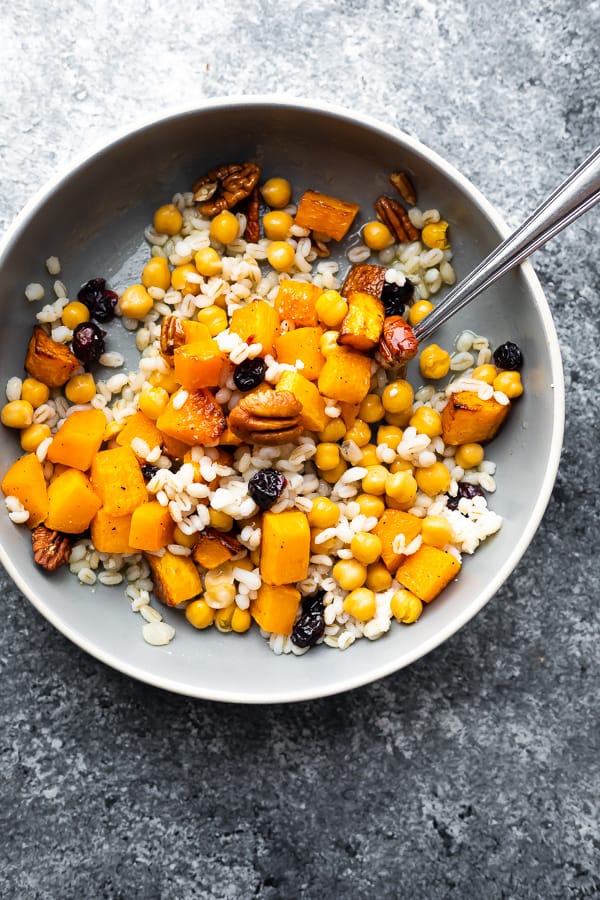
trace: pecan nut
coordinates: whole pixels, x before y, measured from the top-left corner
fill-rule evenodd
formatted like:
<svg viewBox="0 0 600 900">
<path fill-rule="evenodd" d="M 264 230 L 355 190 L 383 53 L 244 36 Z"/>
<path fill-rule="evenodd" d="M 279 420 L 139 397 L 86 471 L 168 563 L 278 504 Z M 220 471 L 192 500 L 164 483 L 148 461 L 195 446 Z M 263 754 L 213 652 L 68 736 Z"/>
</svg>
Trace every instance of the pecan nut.
<svg viewBox="0 0 600 900">
<path fill-rule="evenodd" d="M 257 187 L 255 187 L 247 199 L 244 211 L 246 215 L 247 222 L 244 234 L 245 240 L 250 243 L 257 243 L 260 238 L 260 221 L 259 217 L 260 205 L 260 195 Z"/>
<path fill-rule="evenodd" d="M 344 282 L 341 292 L 343 296 L 348 297 L 351 292 L 360 292 L 367 293 L 381 300 L 381 298 L 385 282 L 387 267 L 378 265 L 368 264 L 356 264 L 349 271 Z"/>
<path fill-rule="evenodd" d="M 69 538 L 65 535 L 40 524 L 31 533 L 33 555 L 35 563 L 47 571 L 53 571 L 69 561 L 71 553 L 71 543 Z"/>
<path fill-rule="evenodd" d="M 390 179 L 391 184 L 395 187 L 403 200 L 410 206 L 415 206 L 417 202 L 416 192 L 412 183 L 407 173 L 403 171 L 399 171 L 391 174 Z"/>
<path fill-rule="evenodd" d="M 195 182 L 192 189 L 194 201 L 199 203 L 198 210 L 204 216 L 213 216 L 222 211 L 230 209 L 248 197 L 257 185 L 260 173 L 259 167 L 253 163 L 221 165 Z"/>
<path fill-rule="evenodd" d="M 243 397 L 229 414 L 229 428 L 237 436 L 247 442 L 262 445 L 280 445 L 297 439 L 304 430 L 301 419 L 302 405 L 292 392 L 264 389 Z"/>
<path fill-rule="evenodd" d="M 408 361 L 416 356 L 418 349 L 418 342 L 410 325 L 400 316 L 389 316 L 384 319 L 383 327 L 376 355 L 376 359 L 385 369 L 397 371 L 405 367 Z"/>
<path fill-rule="evenodd" d="M 185 343 L 185 333 L 181 319 L 175 315 L 171 315 L 162 319 L 160 337 L 160 347 L 162 355 L 168 360 L 172 362 L 173 358 L 174 350 Z"/>
<path fill-rule="evenodd" d="M 392 198 L 382 195 L 375 201 L 375 209 L 379 217 L 392 233 L 398 241 L 403 242 L 418 240 L 420 236 L 420 232 L 413 226 L 407 212 L 399 202 Z"/>
</svg>

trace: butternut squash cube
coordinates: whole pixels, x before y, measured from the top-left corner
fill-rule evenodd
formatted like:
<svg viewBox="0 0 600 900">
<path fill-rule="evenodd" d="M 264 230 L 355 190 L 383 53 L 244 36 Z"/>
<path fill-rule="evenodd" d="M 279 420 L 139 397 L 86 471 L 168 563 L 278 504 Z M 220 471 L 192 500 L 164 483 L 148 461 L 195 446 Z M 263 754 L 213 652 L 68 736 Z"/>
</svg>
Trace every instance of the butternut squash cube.
<svg viewBox="0 0 600 900">
<path fill-rule="evenodd" d="M 292 585 L 286 585 L 274 586 L 264 583 L 259 588 L 256 598 L 251 601 L 250 608 L 251 615 L 260 627 L 265 631 L 285 635 L 291 635 L 301 598 L 300 592 Z"/>
<path fill-rule="evenodd" d="M 131 554 L 135 552 L 129 543 L 129 536 L 131 520 L 131 515 L 119 516 L 110 515 L 102 506 L 91 521 L 91 536 L 95 549 L 102 553 L 121 554 Z"/>
<path fill-rule="evenodd" d="M 148 494 L 140 465 L 132 449 L 127 445 L 98 452 L 93 459 L 90 476 L 93 487 L 101 499 L 101 503 L 108 514 L 115 516 L 124 516 L 132 513 L 140 505 L 148 500 Z"/>
<path fill-rule="evenodd" d="M 174 399 L 179 397 L 179 391 L 171 398 L 165 410 L 157 420 L 156 425 L 162 433 L 184 444 L 191 446 L 199 444 L 207 446 L 215 446 L 226 427 L 226 420 L 221 408 L 208 388 L 200 388 L 189 393 L 183 405 L 178 409 L 174 404 Z"/>
<path fill-rule="evenodd" d="M 284 279 L 281 283 L 275 299 L 275 307 L 281 320 L 289 320 L 297 326 L 316 326 L 318 322 L 318 316 L 316 310 L 316 301 L 323 291 L 318 286 L 305 282 L 296 281 L 291 279 Z"/>
<path fill-rule="evenodd" d="M 156 426 L 155 422 L 152 420 L 141 411 L 138 411 L 126 419 L 123 427 L 116 437 L 116 443 L 120 446 L 131 446 L 133 440 L 137 438 L 143 440 L 151 451 L 155 446 L 162 446 L 163 442 L 162 436 Z"/>
<path fill-rule="evenodd" d="M 288 391 L 295 395 L 302 405 L 301 420 L 303 427 L 312 431 L 320 431 L 324 429 L 328 419 L 325 410 L 325 402 L 316 385 L 298 372 L 284 371 L 276 387 L 276 391 Z"/>
<path fill-rule="evenodd" d="M 185 344 L 175 349 L 174 354 L 174 370 L 176 380 L 188 391 L 204 387 L 209 387 L 218 385 L 224 362 L 224 357 L 216 341 L 209 337 L 204 340 Z"/>
<path fill-rule="evenodd" d="M 185 343 L 193 343 L 199 341 L 203 341 L 211 338 L 210 330 L 206 325 L 193 319 L 181 319 L 181 325 L 183 329 L 185 339 Z"/>
<path fill-rule="evenodd" d="M 324 357 L 320 350 L 320 339 L 323 333 L 323 329 L 319 327 L 299 327 L 278 337 L 275 342 L 276 355 L 279 362 L 295 366 L 299 360 L 303 365 L 301 372 L 304 377 L 311 381 L 316 381 L 325 361 Z"/>
<path fill-rule="evenodd" d="M 13 463 L 4 476 L 0 486 L 5 496 L 15 496 L 29 513 L 27 527 L 34 528 L 46 519 L 48 512 L 48 493 L 42 465 L 34 452 L 22 456 Z"/>
<path fill-rule="evenodd" d="M 262 347 L 261 355 L 274 354 L 274 342 L 279 332 L 280 318 L 273 306 L 263 300 L 256 300 L 233 312 L 230 322 L 230 332 L 237 334 L 248 343 L 260 343 Z"/>
<path fill-rule="evenodd" d="M 95 491 L 86 475 L 78 469 L 70 468 L 54 479 L 48 488 L 48 514 L 45 521 L 46 526 L 51 529 L 67 533 L 77 534 L 86 531 L 101 505 L 101 499 Z"/>
<path fill-rule="evenodd" d="M 461 565 L 453 555 L 445 551 L 423 543 L 417 552 L 407 557 L 396 573 L 396 578 L 399 583 L 412 592 L 424 602 L 429 603 L 435 598 L 460 571 Z"/>
<path fill-rule="evenodd" d="M 466 443 L 478 443 L 490 440 L 494 437 L 504 420 L 510 408 L 510 404 L 502 405 L 493 397 L 488 400 L 482 400 L 475 391 L 458 391 L 451 394 L 450 398 L 442 413 L 442 437 L 445 443 L 452 445 L 458 445 Z"/>
<path fill-rule="evenodd" d="M 129 544 L 136 549 L 154 553 L 173 542 L 175 524 L 168 509 L 156 501 L 150 501 L 137 507 L 132 513 L 129 537 Z"/>
<path fill-rule="evenodd" d="M 367 352 L 371 350 L 378 344 L 382 331 L 385 314 L 383 303 L 377 298 L 368 293 L 357 291 L 348 294 L 348 312 L 342 321 L 340 333 L 338 340 L 340 344 L 346 345 L 360 351 Z"/>
<path fill-rule="evenodd" d="M 346 235 L 360 208 L 358 204 L 347 202 L 318 191 L 308 190 L 303 195 L 299 203 L 295 219 L 295 223 L 301 226 L 321 233 L 339 241 Z"/>
<path fill-rule="evenodd" d="M 100 410 L 92 409 L 74 412 L 67 418 L 55 434 L 47 455 L 49 460 L 54 463 L 58 463 L 85 471 L 89 469 L 94 456 L 99 449 L 102 443 L 107 422 L 104 412 Z"/>
<path fill-rule="evenodd" d="M 66 345 L 55 341 L 47 334 L 41 326 L 35 326 L 29 343 L 24 367 L 31 376 L 41 381 L 49 387 L 59 387 L 65 384 L 80 365 L 79 361 Z"/>
<path fill-rule="evenodd" d="M 265 512 L 262 523 L 262 538 L 260 562 L 261 579 L 269 585 L 282 585 L 301 581 L 307 577 L 310 553 L 310 530 L 306 515 L 299 511 L 284 511 L 279 513 Z"/>
<path fill-rule="evenodd" d="M 391 573 L 395 572 L 406 557 L 402 554 L 395 553 L 393 549 L 394 540 L 401 533 L 404 537 L 406 547 L 421 533 L 423 520 L 407 512 L 389 508 L 384 511 L 373 532 L 380 538 L 382 546 L 381 557 L 386 567 Z"/>
<path fill-rule="evenodd" d="M 161 557 L 149 554 L 145 556 L 151 570 L 154 582 L 154 592 L 157 598 L 167 606 L 176 606 L 199 595 L 203 589 L 202 581 L 198 570 L 194 562 L 189 557 L 175 555 L 166 550 Z"/>
<path fill-rule="evenodd" d="M 227 562 L 243 549 L 242 544 L 232 535 L 220 532 L 215 529 L 206 529 L 199 537 L 191 555 L 197 564 L 208 570 L 215 569 Z"/>
<path fill-rule="evenodd" d="M 328 356 L 318 378 L 318 387 L 321 394 L 326 397 L 352 404 L 360 403 L 369 392 L 371 377 L 371 361 L 369 357 L 355 351 L 340 348 L 340 350 L 333 353 Z"/>
<path fill-rule="evenodd" d="M 163 432 L 161 432 L 164 453 L 174 460 L 183 458 L 185 454 L 189 451 L 189 445 L 170 436 Z"/>
</svg>

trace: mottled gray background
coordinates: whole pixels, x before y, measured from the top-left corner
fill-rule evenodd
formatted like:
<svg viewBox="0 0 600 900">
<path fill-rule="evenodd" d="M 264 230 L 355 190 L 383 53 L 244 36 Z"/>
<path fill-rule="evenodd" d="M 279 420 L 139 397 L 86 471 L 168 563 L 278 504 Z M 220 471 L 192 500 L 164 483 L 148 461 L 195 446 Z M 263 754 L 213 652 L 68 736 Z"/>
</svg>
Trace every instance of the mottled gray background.
<svg viewBox="0 0 600 900">
<path fill-rule="evenodd" d="M 556 489 L 539 533 L 509 582 L 469 626 L 425 659 L 385 681 L 340 697 L 290 707 L 244 708 L 188 700 L 134 683 L 85 655 L 43 621 L 6 578 L 2 576 L 0 895 L 7 898 L 456 898 L 593 898 L 600 896 L 599 844 L 598 621 L 599 488 L 598 483 L 598 214 L 591 213 L 535 256 L 535 264 L 555 315 L 565 361 L 567 392 L 566 442 Z M 414 133 L 464 171 L 514 225 L 599 141 L 599 3 L 564 0 L 481 3 L 477 0 L 407 0 L 193 3 L 23 0 L 3 7 L 0 22 L 0 225 L 5 228 L 34 190 L 75 154 L 140 116 L 219 94 L 272 91 L 344 103 Z"/>
</svg>

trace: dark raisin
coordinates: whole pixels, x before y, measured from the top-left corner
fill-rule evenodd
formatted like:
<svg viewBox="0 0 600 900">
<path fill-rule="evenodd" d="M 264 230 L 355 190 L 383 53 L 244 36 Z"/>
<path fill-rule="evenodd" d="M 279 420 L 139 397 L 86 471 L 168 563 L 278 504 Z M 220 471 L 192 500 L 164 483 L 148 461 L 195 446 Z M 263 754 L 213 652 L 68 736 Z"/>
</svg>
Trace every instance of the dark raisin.
<svg viewBox="0 0 600 900">
<path fill-rule="evenodd" d="M 86 305 L 90 312 L 91 317 L 101 322 L 106 322 L 111 320 L 114 316 L 114 309 L 118 300 L 118 295 L 105 287 L 106 283 L 104 278 L 96 278 L 89 281 L 81 287 L 78 293 L 78 300 Z"/>
<path fill-rule="evenodd" d="M 157 466 L 147 463 L 141 466 L 141 470 L 145 481 L 150 481 L 159 470 Z"/>
<path fill-rule="evenodd" d="M 524 363 L 522 352 L 516 343 L 508 341 L 496 348 L 493 354 L 493 358 L 495 365 L 502 369 L 516 371 L 520 370 Z"/>
<path fill-rule="evenodd" d="M 324 633 L 325 627 L 325 623 L 323 615 L 303 614 L 294 625 L 291 637 L 292 642 L 300 648 L 305 648 L 314 646 Z"/>
<path fill-rule="evenodd" d="M 287 482 L 284 476 L 277 470 L 270 468 L 266 468 L 259 471 L 252 476 L 249 482 L 249 492 L 251 497 L 262 510 L 267 510 L 275 503 L 281 494 Z"/>
<path fill-rule="evenodd" d="M 266 364 L 262 358 L 257 357 L 253 359 L 247 359 L 236 366 L 233 376 L 234 382 L 238 390 L 245 392 L 253 389 L 260 385 L 264 378 L 266 371 Z"/>
<path fill-rule="evenodd" d="M 485 493 L 481 487 L 477 485 L 464 482 L 459 482 L 458 487 L 458 494 L 454 497 L 449 497 L 447 503 L 447 508 L 453 510 L 457 509 L 459 500 L 464 498 L 468 499 L 472 499 L 477 496 L 485 497 Z"/>
<path fill-rule="evenodd" d="M 73 333 L 73 337 L 72 348 L 75 355 L 84 365 L 88 366 L 92 363 L 98 360 L 105 350 L 104 339 L 105 332 L 92 322 L 85 322 L 76 326 Z"/>
<path fill-rule="evenodd" d="M 323 612 L 323 598 L 325 593 L 323 590 L 319 590 L 312 594 L 302 597 L 302 609 L 303 613 L 311 613 L 313 610 Z"/>
<path fill-rule="evenodd" d="M 384 305 L 386 316 L 403 315 L 405 306 L 410 303 L 413 295 L 414 285 L 407 279 L 402 286 L 386 281 L 383 288 L 381 298 Z"/>
</svg>

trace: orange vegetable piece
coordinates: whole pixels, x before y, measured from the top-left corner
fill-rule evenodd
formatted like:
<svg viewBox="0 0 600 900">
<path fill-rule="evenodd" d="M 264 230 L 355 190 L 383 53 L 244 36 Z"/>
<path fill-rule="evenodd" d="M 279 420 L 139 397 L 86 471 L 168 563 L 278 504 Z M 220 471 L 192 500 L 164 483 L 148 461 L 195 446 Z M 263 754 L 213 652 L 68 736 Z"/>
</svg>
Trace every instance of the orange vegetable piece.
<svg viewBox="0 0 600 900">
<path fill-rule="evenodd" d="M 421 533 L 423 520 L 407 512 L 389 508 L 384 511 L 373 532 L 380 538 L 382 546 L 381 557 L 386 567 L 393 574 L 405 558 L 403 554 L 394 553 L 393 547 L 394 539 L 400 534 L 404 535 L 406 547 Z"/>
<path fill-rule="evenodd" d="M 310 381 L 316 381 L 325 361 L 325 359 L 320 350 L 320 339 L 323 333 L 322 327 L 298 327 L 278 337 L 275 342 L 276 355 L 279 362 L 295 366 L 299 359 L 303 364 L 301 374 Z"/>
<path fill-rule="evenodd" d="M 204 324 L 192 319 L 181 319 L 181 326 L 182 326 L 185 338 L 185 343 L 191 343 L 199 341 L 203 341 L 210 338 L 211 336 L 209 328 Z"/>
<path fill-rule="evenodd" d="M 179 397 L 179 392 L 173 395 L 164 411 L 156 422 L 158 429 L 164 434 L 184 444 L 191 446 L 199 444 L 207 446 L 215 446 L 218 442 L 226 427 L 226 420 L 221 408 L 208 388 L 200 388 L 189 393 L 183 405 L 178 409 L 174 405 L 174 399 Z"/>
<path fill-rule="evenodd" d="M 29 528 L 34 528 L 46 519 L 48 512 L 48 501 L 47 488 L 42 465 L 34 452 L 20 457 L 13 463 L 4 476 L 0 486 L 5 496 L 15 496 L 29 513 L 29 518 L 26 524 Z"/>
<path fill-rule="evenodd" d="M 452 445 L 458 445 L 466 443 L 478 443 L 490 440 L 494 437 L 504 420 L 510 408 L 510 404 L 504 405 L 497 402 L 493 397 L 488 400 L 482 400 L 475 391 L 458 391 L 451 394 L 450 398 L 442 413 L 442 437 L 445 443 Z"/>
<path fill-rule="evenodd" d="M 347 429 L 351 428 L 353 426 L 358 414 L 360 407 L 360 403 L 347 403 L 349 402 L 337 401 L 341 411 L 341 417 Z"/>
<path fill-rule="evenodd" d="M 224 362 L 224 357 L 216 341 L 210 338 L 185 344 L 175 349 L 174 354 L 174 370 L 176 380 L 188 391 L 204 387 L 216 386 L 219 382 Z"/>
<path fill-rule="evenodd" d="M 275 299 L 275 307 L 281 320 L 288 320 L 294 322 L 296 326 L 316 326 L 318 322 L 318 316 L 316 310 L 316 301 L 323 292 L 317 285 L 293 280 L 288 278 L 282 281 Z"/>
<path fill-rule="evenodd" d="M 260 343 L 262 347 L 261 355 L 274 354 L 274 342 L 279 332 L 280 319 L 278 313 L 270 304 L 263 300 L 254 300 L 234 312 L 230 321 L 230 332 L 238 334 L 243 340 L 249 343 Z"/>
<path fill-rule="evenodd" d="M 189 450 L 189 445 L 170 436 L 163 432 L 161 434 L 163 442 L 163 449 L 166 455 L 167 455 L 172 459 L 181 459 Z"/>
<path fill-rule="evenodd" d="M 49 387 L 58 387 L 65 384 L 81 364 L 67 346 L 55 341 L 49 337 L 41 326 L 35 326 L 28 347 L 25 363 L 25 369 L 33 377 L 41 381 Z"/>
<path fill-rule="evenodd" d="M 299 203 L 295 219 L 295 224 L 321 233 L 339 241 L 346 235 L 360 208 L 358 204 L 345 201 L 317 191 L 308 190 L 303 195 Z"/>
<path fill-rule="evenodd" d="M 318 385 L 320 393 L 326 397 L 352 404 L 360 403 L 369 391 L 371 376 L 371 361 L 369 357 L 355 351 L 342 348 L 328 356 L 318 378 Z"/>
<path fill-rule="evenodd" d="M 58 463 L 85 471 L 89 469 L 94 456 L 99 449 L 102 443 L 107 422 L 105 414 L 100 410 L 92 409 L 74 412 L 67 418 L 55 434 L 47 455 L 49 460 L 54 463 Z"/>
<path fill-rule="evenodd" d="M 116 516 L 131 514 L 138 506 L 147 501 L 148 495 L 145 483 L 137 457 L 129 446 L 123 446 L 98 452 L 94 457 L 91 468 L 91 483 L 98 494 L 107 513 Z"/>
<path fill-rule="evenodd" d="M 199 595 L 203 591 L 202 581 L 197 567 L 189 557 L 171 554 L 168 550 L 160 557 L 147 554 L 145 557 L 150 567 L 154 582 L 154 593 L 159 600 L 169 606 L 176 606 Z"/>
<path fill-rule="evenodd" d="M 163 440 L 161 434 L 152 420 L 141 411 L 138 411 L 126 419 L 123 427 L 115 439 L 118 446 L 131 446 L 132 441 L 136 438 L 142 439 L 147 445 L 150 450 L 157 446 L 162 446 Z"/>
<path fill-rule="evenodd" d="M 110 515 L 102 506 L 91 521 L 91 536 L 95 549 L 102 553 L 121 554 L 131 554 L 135 552 L 129 543 L 129 535 L 131 520 L 131 515 L 119 516 Z"/>
<path fill-rule="evenodd" d="M 259 589 L 256 598 L 250 602 L 250 614 L 263 630 L 285 635 L 291 635 L 301 598 L 300 592 L 291 584 L 275 586 L 263 583 Z"/>
<path fill-rule="evenodd" d="M 214 529 L 206 529 L 199 537 L 193 549 L 192 556 L 196 563 L 208 570 L 215 569 L 222 565 L 243 549 L 239 541 L 232 535 L 220 532 Z"/>
<path fill-rule="evenodd" d="M 322 431 L 326 426 L 328 418 L 325 412 L 325 402 L 316 385 L 298 372 L 284 371 L 276 387 L 276 391 L 290 391 L 302 404 L 301 419 L 303 427 L 312 431 Z"/>
<path fill-rule="evenodd" d="M 367 352 L 373 349 L 378 343 L 382 331 L 385 314 L 383 303 L 377 298 L 368 293 L 357 291 L 348 294 L 348 312 L 342 321 L 339 339 L 339 343 L 350 346 L 357 350 Z"/>
<path fill-rule="evenodd" d="M 282 585 L 302 581 L 307 575 L 310 553 L 310 530 L 306 515 L 299 511 L 284 511 L 279 513 L 267 512 L 263 515 L 262 528 L 262 538 L 260 564 L 260 571 L 263 582 L 273 585 Z"/>
<path fill-rule="evenodd" d="M 396 573 L 396 578 L 400 584 L 412 592 L 424 602 L 429 603 L 435 598 L 460 571 L 461 565 L 453 555 L 445 551 L 423 543 L 417 552 L 407 557 Z"/>
<path fill-rule="evenodd" d="M 87 529 L 101 505 L 101 500 L 86 475 L 78 469 L 70 468 L 54 479 L 48 488 L 48 514 L 45 521 L 46 526 L 51 529 L 67 533 L 78 534 Z"/>
<path fill-rule="evenodd" d="M 173 536 L 175 524 L 167 508 L 153 500 L 139 506 L 132 512 L 129 539 L 130 545 L 136 549 L 151 552 L 155 552 L 173 542 Z"/>
</svg>

